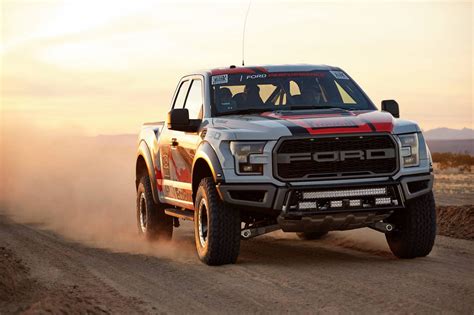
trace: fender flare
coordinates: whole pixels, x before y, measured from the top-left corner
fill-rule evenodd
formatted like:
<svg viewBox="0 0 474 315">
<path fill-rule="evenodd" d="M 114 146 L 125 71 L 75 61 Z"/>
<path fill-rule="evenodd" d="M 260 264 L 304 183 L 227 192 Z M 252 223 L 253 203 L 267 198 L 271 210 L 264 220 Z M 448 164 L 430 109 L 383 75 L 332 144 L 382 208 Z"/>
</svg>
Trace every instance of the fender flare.
<svg viewBox="0 0 474 315">
<path fill-rule="evenodd" d="M 195 154 L 192 167 L 192 173 L 194 176 L 194 167 L 196 163 L 199 159 L 204 159 L 207 163 L 211 170 L 213 178 L 216 183 L 221 183 L 225 182 L 224 173 L 220 162 L 216 153 L 214 149 L 207 141 L 203 141 L 198 147 Z"/>
<path fill-rule="evenodd" d="M 147 169 L 148 174 L 150 181 L 152 192 L 153 198 L 155 203 L 159 203 L 159 199 L 157 189 L 157 185 L 156 178 L 153 161 L 149 148 L 145 141 L 141 140 L 138 147 L 136 167 L 136 187 L 138 187 L 138 181 L 140 180 L 137 175 L 138 159 L 140 156 L 144 159 Z"/>
</svg>

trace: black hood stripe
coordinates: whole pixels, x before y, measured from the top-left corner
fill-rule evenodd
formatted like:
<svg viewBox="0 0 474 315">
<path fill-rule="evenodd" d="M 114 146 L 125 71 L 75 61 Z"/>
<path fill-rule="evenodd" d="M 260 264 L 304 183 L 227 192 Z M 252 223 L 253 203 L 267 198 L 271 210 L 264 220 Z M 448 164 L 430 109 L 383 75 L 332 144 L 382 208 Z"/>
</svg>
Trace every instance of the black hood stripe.
<svg viewBox="0 0 474 315">
<path fill-rule="evenodd" d="M 305 128 L 294 123 L 290 121 L 273 117 L 262 115 L 260 117 L 271 120 L 275 121 L 286 127 L 290 131 L 292 135 L 296 136 L 297 135 L 310 135 L 309 131 Z"/>
<path fill-rule="evenodd" d="M 369 121 L 365 119 L 361 118 L 360 119 L 365 123 L 366 123 L 373 132 L 377 131 L 376 127 Z"/>
</svg>

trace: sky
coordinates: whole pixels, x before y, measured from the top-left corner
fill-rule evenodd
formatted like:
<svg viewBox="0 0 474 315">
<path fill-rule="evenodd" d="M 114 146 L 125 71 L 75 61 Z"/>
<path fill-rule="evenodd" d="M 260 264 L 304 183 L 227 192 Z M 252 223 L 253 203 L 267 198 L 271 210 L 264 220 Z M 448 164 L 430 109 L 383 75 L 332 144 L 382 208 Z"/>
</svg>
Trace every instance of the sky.
<svg viewBox="0 0 474 315">
<path fill-rule="evenodd" d="M 24 120 L 45 128 L 74 128 L 90 135 L 137 133 L 142 122 L 164 120 L 176 85 L 180 77 L 194 70 L 241 64 L 242 30 L 248 1 L 216 2 L 180 1 L 54 1 L 1 0 L 0 81 L 2 123 Z M 339 66 L 349 73 L 365 91 L 377 106 L 383 99 L 395 99 L 399 102 L 402 118 L 414 120 L 425 130 L 438 127 L 473 128 L 473 3 L 469 1 L 426 2 L 400 1 L 272 1 L 252 0 L 246 30 L 245 57 L 247 65 L 307 63 Z"/>
</svg>

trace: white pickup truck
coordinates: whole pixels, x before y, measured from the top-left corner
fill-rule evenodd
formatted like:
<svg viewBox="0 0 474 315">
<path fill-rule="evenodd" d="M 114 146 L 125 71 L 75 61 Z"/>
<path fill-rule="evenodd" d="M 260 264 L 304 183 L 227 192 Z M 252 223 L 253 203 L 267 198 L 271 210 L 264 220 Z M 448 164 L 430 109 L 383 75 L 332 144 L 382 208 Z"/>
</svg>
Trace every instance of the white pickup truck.
<svg viewBox="0 0 474 315">
<path fill-rule="evenodd" d="M 172 99 L 167 121 L 144 124 L 140 133 L 136 164 L 137 218 L 139 231 L 150 240 L 170 239 L 174 228 L 179 227 L 179 219 L 194 220 L 195 241 L 199 258 L 209 265 L 235 263 L 239 253 L 240 241 L 279 229 L 285 232 L 296 232 L 303 239 L 317 239 L 330 231 L 370 227 L 384 233 L 394 255 L 403 259 L 429 255 L 436 233 L 436 213 L 432 190 L 433 180 L 431 156 L 420 129 L 416 123 L 400 119 L 398 105 L 394 100 L 382 101 L 380 112 L 368 97 L 346 72 L 336 67 L 316 65 L 284 65 L 286 66 L 230 67 L 196 72 L 182 77 Z"/>
</svg>

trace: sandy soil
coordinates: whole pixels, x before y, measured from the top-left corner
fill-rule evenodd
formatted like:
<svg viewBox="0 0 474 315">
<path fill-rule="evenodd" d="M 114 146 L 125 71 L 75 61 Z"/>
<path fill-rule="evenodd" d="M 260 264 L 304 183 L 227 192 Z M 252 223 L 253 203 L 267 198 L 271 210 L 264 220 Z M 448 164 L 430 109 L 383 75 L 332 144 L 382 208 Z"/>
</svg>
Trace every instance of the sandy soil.
<svg viewBox="0 0 474 315">
<path fill-rule="evenodd" d="M 435 178 L 434 185 L 434 191 L 437 205 L 447 206 L 456 205 L 474 205 L 474 172 L 461 171 L 453 168 L 444 169 L 440 169 L 435 162 L 434 169 Z"/>
<path fill-rule="evenodd" d="M 40 267 L 41 260 L 26 262 L 16 253 L 9 248 L 0 246 L 0 314 L 6 314 L 22 313 L 27 314 L 47 313 L 64 314 L 82 314 L 131 313 L 146 312 L 140 305 L 137 299 L 123 296 L 112 288 L 104 285 L 98 278 L 91 276 L 85 271 L 80 271 L 81 265 L 71 266 L 63 264 L 58 268 L 51 264 L 46 267 Z M 58 274 L 61 274 L 60 281 L 58 281 Z M 43 276 L 33 276 L 39 273 Z"/>
<path fill-rule="evenodd" d="M 470 240 L 474 240 L 474 205 L 466 205 L 462 206 L 437 206 L 437 224 L 438 234 L 452 237 L 465 239 Z"/>
<path fill-rule="evenodd" d="M 299 241 L 291 234 L 275 233 L 243 243 L 238 264 L 219 267 L 207 267 L 195 257 L 191 226 L 185 224 L 178 230 L 172 245 L 180 250 L 180 256 L 166 254 L 167 245 L 154 245 L 155 255 L 133 254 L 95 248 L 68 241 L 51 232 L 43 230 L 37 226 L 13 223 L 10 219 L 0 215 L 0 237 L 2 241 L 0 267 L 0 313 L 35 312 L 72 313 L 235 313 L 260 312 L 264 313 L 367 312 L 392 312 L 415 313 L 450 312 L 470 314 L 474 311 L 474 248 L 472 241 L 460 240 L 439 236 L 432 254 L 425 258 L 410 260 L 397 260 L 390 254 L 382 234 L 367 230 L 334 233 L 319 241 Z"/>
</svg>

